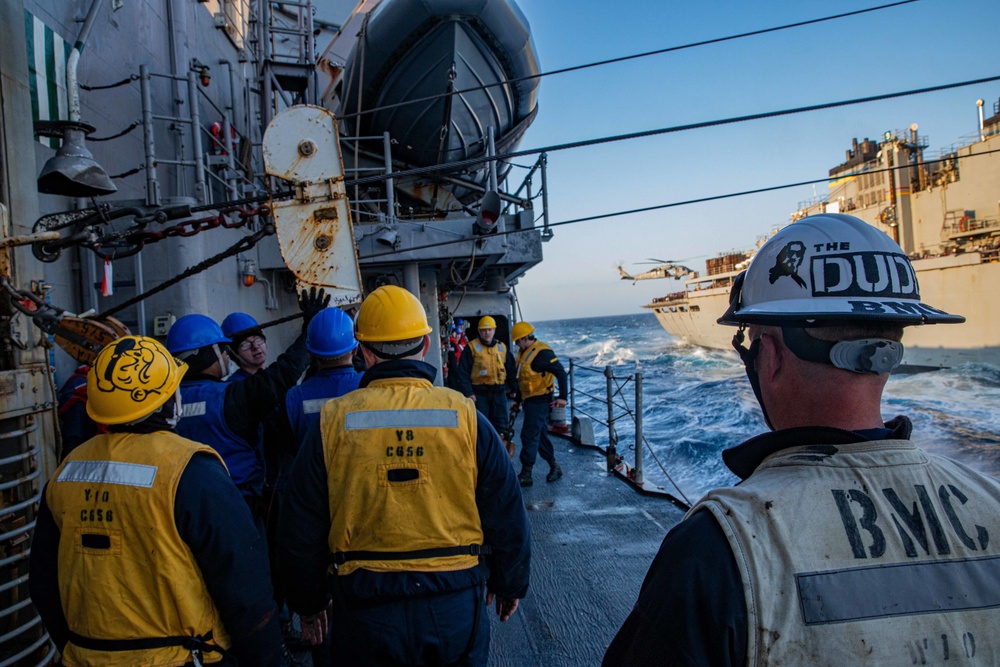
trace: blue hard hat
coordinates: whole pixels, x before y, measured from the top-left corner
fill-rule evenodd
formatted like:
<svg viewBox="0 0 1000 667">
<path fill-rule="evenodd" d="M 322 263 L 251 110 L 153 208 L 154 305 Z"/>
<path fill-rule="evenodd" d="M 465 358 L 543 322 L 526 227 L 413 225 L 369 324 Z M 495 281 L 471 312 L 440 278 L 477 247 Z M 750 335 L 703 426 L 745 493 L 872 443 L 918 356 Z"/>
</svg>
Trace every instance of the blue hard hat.
<svg viewBox="0 0 1000 667">
<path fill-rule="evenodd" d="M 456 318 L 454 321 L 457 326 L 464 326 L 466 321 L 462 318 Z"/>
<path fill-rule="evenodd" d="M 354 335 L 354 323 L 350 316 L 338 308 L 330 307 L 319 312 L 309 323 L 307 337 L 307 348 L 310 353 L 320 357 L 337 357 L 352 351 L 358 345 Z"/>
<path fill-rule="evenodd" d="M 239 312 L 235 312 L 228 315 L 223 321 L 221 327 L 222 331 L 225 336 L 230 337 L 235 333 L 251 329 L 259 328 L 259 323 L 251 316 L 245 313 Z"/>
<path fill-rule="evenodd" d="M 214 320 L 202 314 L 189 314 L 178 319 L 171 327 L 167 336 L 166 346 L 170 353 L 175 355 L 187 351 L 194 350 L 217 343 L 230 343 L 231 339 L 225 336 L 222 330 Z"/>
</svg>

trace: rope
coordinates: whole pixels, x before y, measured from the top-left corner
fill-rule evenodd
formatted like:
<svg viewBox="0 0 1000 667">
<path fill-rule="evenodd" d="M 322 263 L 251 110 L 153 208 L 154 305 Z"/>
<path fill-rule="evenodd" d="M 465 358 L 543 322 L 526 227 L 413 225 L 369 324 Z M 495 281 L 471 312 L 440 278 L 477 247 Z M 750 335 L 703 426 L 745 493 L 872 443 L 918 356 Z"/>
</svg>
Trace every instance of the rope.
<svg viewBox="0 0 1000 667">
<path fill-rule="evenodd" d="M 304 312 L 300 312 L 286 316 L 250 327 L 249 328 L 233 332 L 227 337 L 234 339 L 258 330 L 261 330 L 272 327 L 298 319 L 302 318 L 304 316 Z"/>
<path fill-rule="evenodd" d="M 133 74 L 126 78 L 114 83 L 103 85 L 97 85 L 91 86 L 79 84 L 79 87 L 84 90 L 89 91 L 102 90 L 109 89 L 121 86 L 131 82 L 139 80 L 139 76 Z M 94 140 L 89 138 L 88 138 L 88 140 Z"/>
<path fill-rule="evenodd" d="M 579 389 L 574 389 L 575 393 L 580 394 L 587 397 L 592 399 L 600 403 L 607 404 L 607 400 L 605 398 L 594 395 Z"/>
<path fill-rule="evenodd" d="M 541 79 L 542 77 L 565 73 L 657 55 L 759 35 L 844 18 L 912 3 L 918 0 L 902 0 L 902 1 L 865 9 L 758 30 L 671 47 L 614 58 L 581 65 L 572 66 L 543 73 L 535 74 L 465 89 L 413 99 L 371 108 L 342 116 L 341 119 L 345 119 L 401 106 L 429 101 L 452 95 L 459 95 L 500 86 L 506 87 L 524 81 Z"/>
<path fill-rule="evenodd" d="M 604 369 L 582 365 L 583 364 L 574 363 L 574 368 L 577 368 L 593 372 L 599 374 L 603 374 Z"/>
<path fill-rule="evenodd" d="M 125 178 L 131 176 L 143 171 L 144 167 L 140 166 L 133 169 L 115 175 L 111 175 L 108 177 L 112 179 L 116 179 Z"/>
<path fill-rule="evenodd" d="M 193 266 L 174 277 L 155 287 L 95 316 L 99 319 L 105 318 L 138 303 L 155 294 L 165 290 L 187 278 L 197 274 L 226 259 L 248 250 L 264 237 L 274 233 L 274 227 L 269 224 L 265 224 L 262 229 L 249 236 L 244 237 L 224 251 Z"/>
<path fill-rule="evenodd" d="M 475 267 L 475 260 L 477 252 L 477 248 L 474 243 L 469 261 L 469 268 L 464 279 L 459 279 L 459 278 L 455 269 L 455 261 L 453 260 L 449 266 L 449 273 L 452 280 L 457 286 L 465 286 L 469 281 Z"/>
<path fill-rule="evenodd" d="M 87 141 L 98 142 L 107 141 L 121 137 L 129 133 L 141 125 L 141 121 L 133 121 L 127 128 L 116 134 L 105 137 L 96 137 L 88 136 Z"/>
<path fill-rule="evenodd" d="M 360 51 L 358 84 L 357 93 L 358 98 L 357 105 L 359 116 L 362 108 L 362 101 L 364 77 L 365 57 L 367 49 L 367 26 L 371 14 L 370 12 L 365 15 L 359 32 L 358 47 Z M 355 167 L 359 167 L 359 159 L 360 141 L 354 141 L 354 163 Z M 355 120 L 355 132 L 357 136 L 361 136 L 361 131 L 360 120 Z M 355 184 L 355 201 L 360 200 L 358 184 Z M 353 79 L 354 69 L 352 66 L 351 79 Z M 390 220 L 393 214 L 390 210 L 389 214 Z M 348 86 L 344 91 L 350 91 Z"/>
<path fill-rule="evenodd" d="M 598 423 L 606 427 L 608 426 L 608 423 L 578 407 L 577 407 L 575 411 L 581 413 L 589 418 L 593 421 Z"/>
<path fill-rule="evenodd" d="M 53 368 L 51 364 L 48 349 L 46 349 L 45 356 L 45 373 L 48 380 L 52 398 L 52 406 L 51 410 L 53 414 L 52 424 L 57 445 L 56 449 L 57 461 L 61 462 L 63 455 L 63 440 L 60 422 L 58 418 L 59 403 L 58 398 L 58 391 L 55 380 Z M 44 342 L 44 347 L 49 348 L 52 344 L 43 331 L 42 338 Z"/>
<path fill-rule="evenodd" d="M 648 450 L 661 469 L 661 470 L 670 482 L 689 506 L 691 505 L 691 501 L 687 497 L 679 486 L 668 472 L 648 442 L 644 434 L 643 436 L 643 443 L 636 443 L 636 446 L 641 446 L 645 444 Z M 626 410 L 632 418 L 634 424 L 636 420 L 636 416 L 633 412 L 627 405 L 627 400 L 623 396 L 623 400 L 626 401 Z"/>
</svg>

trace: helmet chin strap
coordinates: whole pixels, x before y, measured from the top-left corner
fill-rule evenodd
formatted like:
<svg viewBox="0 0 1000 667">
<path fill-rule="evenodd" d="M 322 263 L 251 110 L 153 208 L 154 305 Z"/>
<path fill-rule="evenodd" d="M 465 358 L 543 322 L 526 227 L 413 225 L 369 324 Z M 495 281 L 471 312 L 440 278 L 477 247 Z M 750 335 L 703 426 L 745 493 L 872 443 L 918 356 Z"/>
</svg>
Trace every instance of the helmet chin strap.
<svg viewBox="0 0 1000 667">
<path fill-rule="evenodd" d="M 212 347 L 220 366 L 220 370 L 225 370 L 227 367 L 226 359 L 223 353 L 218 344 L 213 344 Z"/>
<path fill-rule="evenodd" d="M 745 371 L 768 428 L 775 430 L 769 418 L 766 407 L 762 398 L 759 374 L 756 370 L 755 363 L 760 351 L 761 343 L 760 339 L 752 341 L 749 348 L 742 346 L 745 339 L 745 325 L 741 325 L 734 336 L 732 342 L 744 365 Z"/>
<path fill-rule="evenodd" d="M 404 349 L 398 352 L 393 353 L 385 349 L 379 350 L 367 344 L 361 343 L 377 357 L 384 360 L 397 360 L 412 356 L 422 351 L 424 344 L 424 337 L 421 337 L 420 342 L 416 345 L 409 349 Z M 397 348 L 400 346 L 392 346 Z"/>
<path fill-rule="evenodd" d="M 180 389 L 179 386 L 175 391 L 173 401 L 169 401 L 167 405 L 173 405 L 173 411 L 172 415 L 166 417 L 165 421 L 171 428 L 175 428 L 181 419 L 182 409 Z"/>
</svg>

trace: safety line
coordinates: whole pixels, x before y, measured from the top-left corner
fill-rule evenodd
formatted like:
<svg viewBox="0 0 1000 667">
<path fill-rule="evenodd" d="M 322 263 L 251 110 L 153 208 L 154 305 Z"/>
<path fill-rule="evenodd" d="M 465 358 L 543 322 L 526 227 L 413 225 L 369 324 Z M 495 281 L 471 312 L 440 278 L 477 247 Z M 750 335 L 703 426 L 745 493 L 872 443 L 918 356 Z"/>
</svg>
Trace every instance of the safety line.
<svg viewBox="0 0 1000 667">
<path fill-rule="evenodd" d="M 472 166 L 494 161 L 505 161 L 513 158 L 635 139 L 751 121 L 799 114 L 809 112 L 905 97 L 993 82 L 1000 80 L 1000 74 L 972 80 L 851 99 L 713 120 L 699 122 L 577 141 L 489 156 L 484 156 L 440 164 L 395 171 L 390 175 L 374 175 L 347 181 L 345 185 L 357 185 L 430 173 L 456 171 Z"/>
<path fill-rule="evenodd" d="M 871 174 L 917 168 L 942 161 L 943 157 L 935 160 L 878 169 L 874 169 L 814 179 L 723 194 L 715 195 L 638 208 L 600 214 L 551 223 L 546 226 L 550 228 L 597 220 L 677 207 L 750 195 L 809 185 L 820 184 L 866 174 Z M 483 236 L 475 236 L 404 248 L 387 252 L 358 256 L 359 260 L 370 259 L 457 243 L 472 242 L 507 235 L 535 231 L 535 228 L 499 231 Z M 999 152 L 1000 148 L 963 156 L 951 155 L 946 158 L 958 161 Z"/>
</svg>

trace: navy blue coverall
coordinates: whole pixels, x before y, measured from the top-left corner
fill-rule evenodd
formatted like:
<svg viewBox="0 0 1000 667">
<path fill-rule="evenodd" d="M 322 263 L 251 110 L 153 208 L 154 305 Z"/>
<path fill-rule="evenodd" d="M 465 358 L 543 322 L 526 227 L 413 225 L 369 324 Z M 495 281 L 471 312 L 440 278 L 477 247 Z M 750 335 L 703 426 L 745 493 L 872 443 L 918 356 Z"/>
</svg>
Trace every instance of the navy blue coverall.
<svg viewBox="0 0 1000 667">
<path fill-rule="evenodd" d="M 223 382 L 217 378 L 202 374 L 185 377 L 180 386 L 183 404 L 192 403 L 191 392 L 196 389 L 200 400 L 203 395 L 222 394 L 218 397 L 222 412 L 209 409 L 204 416 L 182 418 L 176 430 L 180 435 L 213 447 L 224 459 L 234 480 L 256 516 L 262 516 L 260 504 L 265 478 L 265 469 L 261 425 L 283 400 L 288 389 L 294 386 L 308 365 L 310 359 L 304 332 L 275 362 L 245 379 L 232 382 Z M 275 446 L 291 445 L 276 441 Z"/>
<path fill-rule="evenodd" d="M 504 365 L 507 379 L 505 385 L 472 384 L 471 377 L 474 359 L 474 354 L 471 343 L 465 349 L 459 361 L 458 374 L 458 389 L 464 396 L 475 397 L 477 410 L 483 413 L 498 432 L 502 432 L 507 426 L 509 419 L 507 392 L 516 391 L 516 370 L 514 357 L 508 347 Z M 491 345 L 483 343 L 484 347 L 493 348 L 498 342 L 495 337 Z"/>
<path fill-rule="evenodd" d="M 346 576 L 330 576 L 327 587 L 317 583 L 326 580 L 331 557 L 328 541 L 331 525 L 329 496 L 337 490 L 329 489 L 321 432 L 318 424 L 309 431 L 293 466 L 279 527 L 280 561 L 289 607 L 305 617 L 326 608 L 331 592 L 334 598 L 332 645 L 337 665 L 407 665 L 454 664 L 465 653 L 461 664 L 485 665 L 489 646 L 489 622 L 483 599 L 483 588 L 505 598 L 523 598 L 527 593 L 531 547 L 528 521 L 517 478 L 500 437 L 481 413 L 477 413 L 476 457 L 478 473 L 475 497 L 485 542 L 493 551 L 474 568 L 445 572 L 377 572 L 359 569 Z M 403 360 L 382 362 L 364 373 L 360 387 L 384 377 L 413 377 L 433 381 L 437 370 L 422 361 Z"/>
<path fill-rule="evenodd" d="M 523 421 L 521 433 L 521 450 L 519 459 L 523 467 L 533 467 L 538 455 L 552 466 L 555 462 L 555 455 L 553 445 L 548 435 L 549 411 L 553 398 L 552 393 L 524 399 L 522 403 L 523 413 Z M 531 362 L 531 368 L 538 372 L 545 372 L 554 375 L 558 386 L 558 399 L 567 400 L 567 376 L 565 370 L 551 349 L 542 349 Z"/>
</svg>

